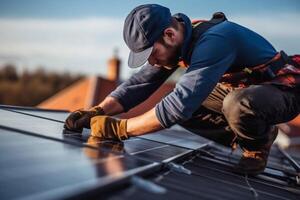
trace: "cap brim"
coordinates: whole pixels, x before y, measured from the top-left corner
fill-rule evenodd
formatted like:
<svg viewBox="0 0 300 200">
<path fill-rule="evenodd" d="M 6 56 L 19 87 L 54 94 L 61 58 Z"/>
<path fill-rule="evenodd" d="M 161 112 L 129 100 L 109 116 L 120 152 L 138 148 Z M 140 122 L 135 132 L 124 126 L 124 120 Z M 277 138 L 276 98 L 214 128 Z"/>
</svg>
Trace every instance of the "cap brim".
<svg viewBox="0 0 300 200">
<path fill-rule="evenodd" d="M 135 68 L 139 67 L 143 65 L 147 62 L 148 59 L 151 54 L 153 47 L 149 47 L 151 48 L 148 48 L 141 52 L 136 53 L 131 51 L 129 55 L 128 62 L 129 67 L 131 68 Z"/>
</svg>

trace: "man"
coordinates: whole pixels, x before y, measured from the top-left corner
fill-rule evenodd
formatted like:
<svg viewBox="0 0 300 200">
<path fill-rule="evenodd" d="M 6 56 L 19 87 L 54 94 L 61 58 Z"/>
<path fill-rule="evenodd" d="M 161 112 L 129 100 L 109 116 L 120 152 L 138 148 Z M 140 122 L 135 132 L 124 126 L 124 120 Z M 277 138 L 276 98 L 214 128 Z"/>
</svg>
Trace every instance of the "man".
<svg viewBox="0 0 300 200">
<path fill-rule="evenodd" d="M 131 51 L 129 57 L 128 63 L 130 67 L 142 67 L 139 71 L 122 84 L 97 106 L 88 111 L 77 111 L 71 114 L 66 121 L 66 128 L 72 130 L 80 130 L 84 127 L 92 129 L 92 135 L 105 139 L 111 139 L 124 140 L 131 136 L 136 136 L 152 132 L 178 124 L 194 132 L 223 144 L 232 146 L 238 143 L 244 151 L 243 155 L 239 163 L 239 168 L 245 172 L 255 174 L 262 172 L 266 165 L 270 148 L 277 135 L 277 128 L 273 125 L 291 120 L 299 113 L 300 107 L 299 87 L 274 81 L 268 84 L 261 82 L 257 85 L 245 84 L 241 86 L 241 78 L 235 84 L 228 81 L 223 81 L 227 72 L 242 72 L 245 66 L 250 67 L 257 66 L 279 60 L 276 58 L 277 52 L 268 41 L 253 31 L 227 20 L 223 13 L 216 13 L 213 19 L 204 26 L 200 24 L 204 30 L 197 32 L 186 15 L 180 13 L 172 16 L 168 8 L 158 5 L 150 4 L 136 7 L 127 17 L 124 24 L 123 35 L 125 42 Z M 147 99 L 177 68 L 179 60 L 188 65 L 185 73 L 178 82 L 174 90 L 163 98 L 154 108 L 140 116 L 124 120 L 115 119 L 109 116 L 125 112 Z M 248 67 L 247 71 L 253 72 Z"/>
</svg>

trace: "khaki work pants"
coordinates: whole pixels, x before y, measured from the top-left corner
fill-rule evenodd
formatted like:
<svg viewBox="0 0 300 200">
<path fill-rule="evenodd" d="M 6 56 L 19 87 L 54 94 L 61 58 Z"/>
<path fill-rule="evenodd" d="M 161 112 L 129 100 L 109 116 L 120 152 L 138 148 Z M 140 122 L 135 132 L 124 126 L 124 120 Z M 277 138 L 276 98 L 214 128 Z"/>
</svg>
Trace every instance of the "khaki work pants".
<svg viewBox="0 0 300 200">
<path fill-rule="evenodd" d="M 179 124 L 183 127 L 195 133 L 229 147 L 234 142 L 238 142 L 241 146 L 250 150 L 257 150 L 268 141 L 268 134 L 272 127 L 277 124 L 287 122 L 296 117 L 300 112 L 300 88 L 293 88 L 281 85 L 267 84 L 255 85 L 245 88 L 240 88 L 236 89 L 228 87 L 224 84 L 218 83 L 214 89 L 197 111 L 193 114 L 192 118 L 185 122 Z"/>
</svg>

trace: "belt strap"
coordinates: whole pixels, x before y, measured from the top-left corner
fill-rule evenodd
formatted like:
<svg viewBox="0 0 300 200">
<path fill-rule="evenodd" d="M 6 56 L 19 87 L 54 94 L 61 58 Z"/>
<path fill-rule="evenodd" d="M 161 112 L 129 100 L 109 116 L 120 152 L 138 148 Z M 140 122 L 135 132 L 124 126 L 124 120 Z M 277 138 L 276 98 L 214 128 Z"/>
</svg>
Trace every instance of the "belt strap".
<svg viewBox="0 0 300 200">
<path fill-rule="evenodd" d="M 266 63 L 250 68 L 245 67 L 242 71 L 233 73 L 224 74 L 220 81 L 220 82 L 227 83 L 230 85 L 239 85 L 242 87 L 244 87 L 250 84 L 252 84 L 270 81 L 279 75 L 285 69 L 287 65 L 292 65 L 293 67 L 293 62 L 289 56 L 283 51 L 278 52 L 273 58 Z"/>
<path fill-rule="evenodd" d="M 267 68 L 266 72 L 269 77 L 270 78 L 274 78 L 281 69 L 285 67 L 286 64 L 291 64 L 291 61 L 289 57 L 284 51 L 280 51 L 280 55 L 279 59 L 277 59 L 269 64 L 267 67 Z"/>
</svg>

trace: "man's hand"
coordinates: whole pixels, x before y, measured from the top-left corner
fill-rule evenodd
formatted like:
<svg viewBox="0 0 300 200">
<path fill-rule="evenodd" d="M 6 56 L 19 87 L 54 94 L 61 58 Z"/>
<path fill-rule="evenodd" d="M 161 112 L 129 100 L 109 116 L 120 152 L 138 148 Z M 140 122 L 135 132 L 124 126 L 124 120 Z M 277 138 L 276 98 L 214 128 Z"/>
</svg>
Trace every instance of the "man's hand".
<svg viewBox="0 0 300 200">
<path fill-rule="evenodd" d="M 105 114 L 102 108 L 98 106 L 94 106 L 96 107 L 93 107 L 89 110 L 78 110 L 71 113 L 66 120 L 65 123 L 64 127 L 69 130 L 75 131 L 77 132 L 81 132 L 83 128 L 90 128 L 90 121 L 92 117 Z"/>
<path fill-rule="evenodd" d="M 125 119 L 120 120 L 107 116 L 96 116 L 91 119 L 90 127 L 91 125 L 91 134 L 92 136 L 97 137 L 101 139 L 108 139 L 117 140 L 122 141 L 120 140 L 128 139 L 128 135 L 126 130 L 127 126 L 127 120 Z"/>
</svg>

